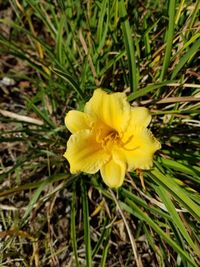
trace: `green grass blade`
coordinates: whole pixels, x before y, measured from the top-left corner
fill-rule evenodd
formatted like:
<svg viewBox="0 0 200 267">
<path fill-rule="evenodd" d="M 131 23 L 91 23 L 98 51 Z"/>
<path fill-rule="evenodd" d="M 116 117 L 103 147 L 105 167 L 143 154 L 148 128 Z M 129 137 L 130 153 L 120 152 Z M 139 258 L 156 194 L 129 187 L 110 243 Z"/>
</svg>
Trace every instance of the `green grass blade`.
<svg viewBox="0 0 200 267">
<path fill-rule="evenodd" d="M 200 39 L 199 39 L 194 42 L 194 43 L 190 48 L 180 60 L 178 64 L 175 67 L 172 73 L 171 78 L 172 79 L 174 79 L 177 75 L 187 62 L 190 58 L 194 57 L 195 55 L 198 51 L 200 47 Z"/>
<path fill-rule="evenodd" d="M 176 1 L 174 0 L 170 0 L 169 4 L 168 15 L 169 13 L 169 18 L 168 29 L 165 36 L 166 43 L 166 47 L 164 59 L 162 68 L 161 72 L 160 81 L 162 82 L 166 73 L 167 70 L 170 63 L 171 54 L 172 48 L 173 39 L 175 23 L 175 7 Z"/>
<path fill-rule="evenodd" d="M 38 200 L 41 194 L 48 182 L 49 181 L 44 181 L 37 189 L 32 196 L 30 201 L 23 216 L 22 221 L 22 226 L 23 226 L 27 223 L 28 219 L 28 217 L 30 214 L 32 210 L 35 203 L 37 203 Z"/>
<path fill-rule="evenodd" d="M 124 41 L 127 55 L 128 58 L 129 72 L 130 87 L 132 92 L 136 92 L 138 88 L 137 73 L 136 58 L 135 53 L 134 42 L 133 42 L 131 30 L 130 25 L 128 19 L 128 15 L 125 6 L 124 0 L 120 0 L 119 3 L 119 12 L 121 20 L 122 29 L 124 37 Z"/>
<path fill-rule="evenodd" d="M 169 235 L 164 232 L 147 214 L 143 211 L 132 201 L 128 199 L 126 199 L 126 204 L 122 202 L 120 202 L 120 207 L 127 212 L 132 214 L 137 217 L 141 220 L 145 222 L 154 229 L 154 231 L 158 233 L 162 239 L 166 241 L 172 248 L 184 258 L 193 266 L 197 267 L 197 266 L 193 260 L 193 259 L 189 257 L 187 253 L 181 249 L 179 245 L 170 238 Z"/>
<path fill-rule="evenodd" d="M 192 240 L 179 216 L 170 198 L 171 198 L 170 194 L 161 186 L 157 186 L 156 190 L 163 202 L 167 209 L 169 213 L 173 219 L 172 223 L 175 224 L 180 233 L 188 243 L 198 256 L 199 254 L 199 252 L 197 248 Z"/>
<path fill-rule="evenodd" d="M 150 43 L 149 32 L 150 30 L 148 29 L 147 31 L 148 26 L 148 22 L 147 21 L 149 16 L 148 12 L 146 16 L 145 14 L 144 21 L 144 27 L 145 31 L 144 38 L 145 49 L 145 53 L 147 57 L 151 54 L 151 48 Z"/>
<path fill-rule="evenodd" d="M 142 206 L 143 208 L 147 209 L 153 214 L 158 215 L 158 214 L 162 217 L 168 220 L 171 220 L 170 216 L 159 208 L 157 208 L 153 206 L 149 206 L 147 202 L 131 192 L 123 188 L 121 189 L 120 190 L 120 191 L 124 197 L 124 198 L 127 197 L 132 200 L 138 205 Z"/>
<path fill-rule="evenodd" d="M 147 174 L 156 182 L 165 188 L 172 193 L 175 197 L 179 199 L 180 201 L 191 214 L 198 220 L 200 220 L 200 211 L 199 207 L 196 203 L 191 200 L 185 192 L 184 189 L 177 185 L 177 184 L 172 178 L 168 177 L 161 173 L 158 169 L 155 168 L 150 172 Z"/>
<path fill-rule="evenodd" d="M 101 4 L 101 9 L 99 13 L 99 18 L 97 30 L 97 37 L 98 43 L 100 43 L 102 39 L 102 34 L 104 30 L 103 28 L 104 22 L 104 17 L 106 13 L 106 9 L 107 11 L 106 6 L 108 1 L 107 0 L 103 0 Z"/>
<path fill-rule="evenodd" d="M 102 68 L 99 75 L 100 77 L 105 73 L 117 62 L 118 62 L 125 54 L 124 50 L 123 52 L 121 52 L 112 59 L 110 60 L 106 66 Z"/>
<path fill-rule="evenodd" d="M 190 21 L 188 26 L 188 30 L 186 32 L 186 37 L 188 36 L 191 31 L 192 28 L 194 24 L 196 19 L 198 19 L 198 17 L 200 6 L 200 1 L 198 0 L 196 2 L 196 4 L 193 10 L 192 14 L 190 18 Z"/>
<path fill-rule="evenodd" d="M 184 7 L 185 1 L 186 0 L 181 0 L 180 5 L 179 3 L 178 9 L 176 14 L 175 23 L 177 26 L 180 17 L 181 15 L 181 13 Z"/>
<path fill-rule="evenodd" d="M 100 40 L 99 43 L 97 50 L 97 55 L 98 55 L 105 44 L 107 34 L 108 30 L 109 15 L 110 14 L 107 14 L 107 18 L 105 22 L 104 29 Z M 95 57 L 94 57 L 95 59 L 97 58 Z"/>
<path fill-rule="evenodd" d="M 40 187 L 43 183 L 43 182 L 47 185 L 51 183 L 58 182 L 67 179 L 66 184 L 70 184 L 77 178 L 74 176 L 70 177 L 65 173 L 63 174 L 59 174 L 53 175 L 49 177 L 47 177 L 44 181 L 39 181 L 31 183 L 27 183 L 23 185 L 6 190 L 5 190 L 2 192 L 0 192 L 0 198 L 3 197 L 12 195 L 15 193 L 20 192 L 26 190 L 34 189 Z"/>
<path fill-rule="evenodd" d="M 169 114 L 191 114 L 189 115 L 194 114 L 200 114 L 200 110 L 196 109 L 198 110 L 195 109 L 193 110 L 188 110 L 178 109 L 180 110 L 175 110 L 161 111 L 157 110 L 159 111 L 154 112 L 154 115 L 158 115 Z"/>
<path fill-rule="evenodd" d="M 131 101 L 132 101 L 147 94 L 152 92 L 162 87 L 171 84 L 169 83 L 173 83 L 173 81 L 168 81 L 160 83 L 157 84 L 153 84 L 149 85 L 144 88 L 142 88 L 139 90 L 130 94 L 128 97 L 128 100 Z"/>
<path fill-rule="evenodd" d="M 71 75 L 65 72 L 65 73 L 58 69 L 54 68 L 50 69 L 58 76 L 71 85 L 72 87 L 78 94 L 82 99 L 84 99 L 84 95 L 81 90 L 79 86 L 75 80 L 73 79 Z"/>
<path fill-rule="evenodd" d="M 82 179 L 81 184 L 81 194 L 82 198 L 83 212 L 83 219 L 84 235 L 85 251 L 86 255 L 85 260 L 86 258 L 86 266 L 88 267 L 92 267 L 92 252 L 91 248 L 90 233 L 90 223 L 89 219 L 90 219 L 89 215 L 88 198 L 86 190 L 86 187 Z"/>
<path fill-rule="evenodd" d="M 70 230 L 71 236 L 71 237 L 73 252 L 74 256 L 76 265 L 77 267 L 81 266 L 79 264 L 78 255 L 77 246 L 76 229 L 76 198 L 77 200 L 76 191 L 76 185 L 77 184 L 73 183 L 73 191 L 72 196 L 71 211 L 70 224 L 71 232 Z"/>
<path fill-rule="evenodd" d="M 104 240 L 105 238 L 106 240 L 107 233 L 106 222 L 107 224 L 107 219 L 105 219 L 102 232 L 100 237 L 97 242 L 92 252 L 92 257 L 93 259 L 98 252 L 100 248 L 101 247 Z"/>
<path fill-rule="evenodd" d="M 59 27 L 57 32 L 56 47 L 56 52 L 59 63 L 63 66 L 64 65 L 64 61 L 65 57 L 64 57 L 63 40 L 63 30 L 65 22 L 65 16 L 63 15 L 60 20 L 60 22 Z"/>
<path fill-rule="evenodd" d="M 35 1 L 31 0 L 26 0 L 27 2 L 31 7 L 37 15 L 43 22 L 50 33 L 51 33 L 52 37 L 56 38 L 56 31 L 55 26 L 52 22 L 47 15 L 47 13 L 44 13 L 45 9 L 40 7 L 40 2 Z"/>
<path fill-rule="evenodd" d="M 49 118 L 44 112 L 40 111 L 37 107 L 32 101 L 27 98 L 25 98 L 29 106 L 38 116 L 52 128 L 55 129 L 56 127 L 56 126 Z"/>
<path fill-rule="evenodd" d="M 186 173 L 192 176 L 196 177 L 196 179 L 197 179 L 199 183 L 200 181 L 200 171 L 199 171 L 197 166 L 186 166 L 186 165 L 176 161 L 164 158 L 160 158 L 161 163 L 166 166 L 173 169 L 181 172 Z"/>
<path fill-rule="evenodd" d="M 111 229 L 109 229 L 111 228 L 107 229 L 106 234 L 106 240 L 104 244 L 104 247 L 101 260 L 100 267 L 106 267 L 107 265 L 106 266 L 106 261 L 108 254 L 110 243 L 109 244 L 110 239 L 110 235 Z"/>
<path fill-rule="evenodd" d="M 155 252 L 159 257 L 159 267 L 164 266 L 165 266 L 164 264 L 164 260 L 165 254 L 159 247 L 156 240 L 152 234 L 151 228 L 150 230 L 144 223 L 143 227 L 145 235 L 150 246 Z"/>
</svg>

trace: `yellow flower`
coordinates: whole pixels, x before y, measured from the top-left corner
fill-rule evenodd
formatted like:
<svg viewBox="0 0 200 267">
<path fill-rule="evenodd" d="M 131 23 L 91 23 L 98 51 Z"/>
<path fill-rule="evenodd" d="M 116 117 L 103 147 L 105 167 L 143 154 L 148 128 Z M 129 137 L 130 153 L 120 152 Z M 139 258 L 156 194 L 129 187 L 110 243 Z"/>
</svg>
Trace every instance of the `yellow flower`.
<svg viewBox="0 0 200 267">
<path fill-rule="evenodd" d="M 109 187 L 116 188 L 121 186 L 124 180 L 126 171 L 130 171 L 136 169 L 148 169 L 152 167 L 153 163 L 153 156 L 156 150 L 160 149 L 160 144 L 147 127 L 151 120 L 151 116 L 147 108 L 141 107 L 131 107 L 126 98 L 125 93 L 116 93 L 108 94 L 100 89 L 96 89 L 91 99 L 86 104 L 83 112 L 73 110 L 68 112 L 65 118 L 65 124 L 72 134 L 67 143 L 67 149 L 64 156 L 70 163 L 70 169 L 71 173 L 76 173 L 82 171 L 91 174 L 93 174 L 100 170 L 103 180 Z"/>
</svg>

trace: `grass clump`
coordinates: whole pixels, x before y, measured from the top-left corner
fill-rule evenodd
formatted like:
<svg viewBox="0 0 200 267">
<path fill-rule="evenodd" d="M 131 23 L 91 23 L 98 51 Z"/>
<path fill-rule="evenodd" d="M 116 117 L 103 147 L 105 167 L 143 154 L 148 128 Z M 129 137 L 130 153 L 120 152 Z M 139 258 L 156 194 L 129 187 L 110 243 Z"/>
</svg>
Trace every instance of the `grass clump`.
<svg viewBox="0 0 200 267">
<path fill-rule="evenodd" d="M 31 0 L 21 1 L 14 0 L 1 3 L 0 36 L 0 115 L 1 169 L 0 180 L 0 266 L 186 266 L 199 266 L 200 179 L 200 161 L 198 128 L 199 124 L 199 96 L 200 92 L 197 55 L 200 45 L 200 38 L 198 17 L 199 1 L 151 1 L 139 2 L 119 0 L 85 1 L 35 1 Z M 141 186 L 140 180 L 135 172 L 127 176 L 123 187 L 116 191 L 108 189 L 102 182 L 99 174 L 91 175 L 82 174 L 71 175 L 66 161 L 63 157 L 69 135 L 64 125 L 64 115 L 71 109 L 81 109 L 97 87 L 107 88 L 111 92 L 125 91 L 131 104 L 149 107 L 153 115 L 152 130 L 162 144 L 162 149 L 157 153 L 153 170 L 143 172 L 146 189 Z"/>
</svg>

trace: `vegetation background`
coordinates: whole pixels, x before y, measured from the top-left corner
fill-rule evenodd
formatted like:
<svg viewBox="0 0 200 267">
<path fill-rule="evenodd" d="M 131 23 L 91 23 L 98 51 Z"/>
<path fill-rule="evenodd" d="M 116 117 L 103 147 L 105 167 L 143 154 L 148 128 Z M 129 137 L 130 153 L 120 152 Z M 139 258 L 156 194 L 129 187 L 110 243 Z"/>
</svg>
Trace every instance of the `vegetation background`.
<svg viewBox="0 0 200 267">
<path fill-rule="evenodd" d="M 0 168 L 0 266 L 65 266 L 109 266 L 182 266 L 186 267 L 200 266 L 200 186 L 199 119 L 200 96 L 198 51 L 200 46 L 200 23 L 198 19 L 200 1 L 182 0 L 161 1 L 157 0 L 132 1 L 116 0 L 51 0 L 0 0 L 0 151 L 1 155 Z M 153 169 L 144 173 L 144 188 L 136 172 L 128 174 L 124 185 L 118 191 L 108 189 L 103 183 L 99 175 L 70 174 L 68 164 L 63 155 L 70 134 L 64 126 L 64 119 L 66 112 L 72 109 L 81 109 L 97 87 L 102 87 L 111 92 L 125 91 L 131 104 L 149 107 L 154 118 L 150 127 L 155 135 L 162 142 L 162 148 L 156 155 Z"/>
</svg>

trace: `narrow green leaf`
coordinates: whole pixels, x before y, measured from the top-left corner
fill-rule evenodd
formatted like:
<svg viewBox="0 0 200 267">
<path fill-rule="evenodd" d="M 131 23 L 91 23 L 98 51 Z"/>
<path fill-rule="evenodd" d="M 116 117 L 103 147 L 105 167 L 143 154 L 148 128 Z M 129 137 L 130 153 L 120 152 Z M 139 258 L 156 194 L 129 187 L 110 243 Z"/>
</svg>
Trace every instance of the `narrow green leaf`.
<svg viewBox="0 0 200 267">
<path fill-rule="evenodd" d="M 71 234 L 71 239 L 73 251 L 74 256 L 76 265 L 77 267 L 81 266 L 79 264 L 78 255 L 77 246 L 76 229 L 76 220 L 75 222 L 76 216 L 76 198 L 77 200 L 76 191 L 76 183 L 73 183 L 73 191 L 72 195 L 71 212 L 70 222 Z"/>
<path fill-rule="evenodd" d="M 174 82 L 175 81 L 168 81 L 164 82 L 156 84 L 151 84 L 135 92 L 131 93 L 128 97 L 128 101 L 133 101 L 133 100 L 143 96 L 151 92 L 155 91 L 155 90 Z"/>
<path fill-rule="evenodd" d="M 98 56 L 101 50 L 105 44 L 107 34 L 108 30 L 109 15 L 107 10 L 107 17 L 104 25 L 104 29 L 102 33 L 101 40 L 100 38 L 99 44 L 97 50 L 97 54 Z M 96 59 L 96 55 L 95 54 L 94 59 Z"/>
<path fill-rule="evenodd" d="M 147 15 L 144 16 L 144 24 L 145 32 L 144 36 L 145 52 L 146 56 L 148 57 L 151 53 L 150 39 L 149 34 L 149 28 L 147 31 L 148 26 L 148 22 L 149 14 L 148 12 Z"/>
<path fill-rule="evenodd" d="M 99 75 L 100 77 L 108 70 L 117 62 L 125 55 L 125 52 L 123 51 L 121 52 L 108 62 L 104 68 L 102 68 Z"/>
<path fill-rule="evenodd" d="M 55 26 L 44 11 L 46 10 L 42 8 L 41 9 L 40 3 L 39 1 L 31 0 L 26 0 L 28 4 L 32 7 L 35 13 L 43 22 L 51 34 L 54 39 L 55 39 L 56 35 L 56 31 Z"/>
<path fill-rule="evenodd" d="M 167 257 L 167 255 L 161 248 L 161 244 L 160 247 L 157 243 L 157 241 L 154 237 L 154 235 L 152 235 L 152 233 L 151 229 L 144 224 L 143 223 L 143 227 L 145 235 L 149 244 L 155 252 L 159 257 L 159 267 L 164 266 L 165 266 L 164 261 L 164 257 Z"/>
<path fill-rule="evenodd" d="M 135 53 L 135 49 L 130 26 L 128 19 L 128 15 L 126 10 L 124 0 L 120 0 L 119 3 L 119 12 L 121 21 L 122 29 L 124 37 L 124 41 L 128 59 L 129 69 L 129 73 L 130 87 L 132 92 L 136 92 L 138 88 L 137 73 L 136 58 Z"/>
<path fill-rule="evenodd" d="M 108 219 L 105 219 L 102 232 L 101 231 L 101 235 L 98 240 L 92 252 L 92 257 L 93 259 L 98 252 L 100 248 L 101 247 L 104 240 L 105 238 L 106 240 L 107 232 L 108 228 L 106 228 L 107 220 Z"/>
<path fill-rule="evenodd" d="M 82 179 L 81 181 L 81 192 L 83 208 L 83 217 L 84 235 L 85 250 L 86 256 L 86 266 L 88 267 L 92 267 L 92 252 L 91 248 L 90 233 L 90 224 L 89 219 L 90 219 L 89 215 L 88 198 L 86 190 L 86 187 Z"/>
<path fill-rule="evenodd" d="M 188 243 L 198 256 L 199 254 L 199 252 L 197 248 L 191 238 L 186 229 L 177 212 L 170 198 L 170 196 L 169 192 L 161 186 L 157 186 L 156 190 L 163 202 L 163 203 L 166 207 L 169 213 L 173 219 L 172 223 L 175 224 L 180 233 L 183 237 Z"/>
<path fill-rule="evenodd" d="M 185 1 L 186 0 L 181 0 L 180 5 L 179 3 L 178 8 L 175 19 L 175 24 L 178 24 L 179 20 L 179 19 L 181 16 L 182 11 L 184 7 Z"/>
<path fill-rule="evenodd" d="M 77 92 L 82 99 L 84 99 L 84 95 L 81 90 L 77 82 L 73 79 L 71 75 L 65 72 L 65 73 L 60 70 L 55 68 L 51 68 L 52 71 L 65 81 L 71 85 L 73 89 Z"/>
<path fill-rule="evenodd" d="M 103 0 L 101 4 L 101 9 L 99 13 L 99 18 L 97 30 L 97 35 L 98 43 L 100 43 L 102 38 L 103 27 L 104 23 L 104 17 L 106 13 L 106 9 L 107 11 L 106 6 L 108 1 L 107 0 Z"/>
<path fill-rule="evenodd" d="M 159 110 L 153 113 L 155 115 L 171 114 L 200 114 L 200 110 L 198 109 L 193 109 L 195 110 L 189 109 L 191 110 L 184 110 L 180 109 L 178 110 L 171 110 L 165 111 Z"/>
<path fill-rule="evenodd" d="M 28 217 L 30 214 L 32 210 L 34 205 L 38 200 L 41 194 L 48 182 L 49 181 L 43 181 L 42 185 L 41 183 L 40 185 L 35 191 L 32 196 L 30 201 L 22 218 L 22 221 L 21 222 L 23 227 L 27 222 L 28 220 Z"/>
<path fill-rule="evenodd" d="M 46 179 L 41 182 L 36 182 L 35 185 L 36 185 L 35 187 L 37 188 L 33 194 L 30 201 L 22 218 L 21 222 L 21 226 L 24 226 L 28 221 L 28 217 L 30 214 L 33 208 L 35 203 L 37 203 L 42 192 L 48 184 L 49 185 L 51 182 L 56 181 L 60 181 L 58 180 L 63 179 L 63 175 L 62 174 L 60 175 L 54 175 Z M 33 183 L 30 187 L 30 184 L 26 184 L 27 189 L 29 189 L 33 188 Z M 18 192 L 20 187 L 20 186 L 17 188 L 14 189 Z M 64 179 L 66 176 L 65 174 Z M 22 185 L 21 187 L 23 187 Z M 24 187 L 23 189 L 25 189 Z"/>
<path fill-rule="evenodd" d="M 162 82 L 163 80 L 169 65 L 171 56 L 172 47 L 174 31 L 175 23 L 175 7 L 176 1 L 174 0 L 170 0 L 169 4 L 168 15 L 169 13 L 169 18 L 168 29 L 165 36 L 166 43 L 166 47 L 164 59 L 162 68 L 161 72 L 160 81 Z"/>
<path fill-rule="evenodd" d="M 126 199 L 126 204 L 122 202 L 120 202 L 120 207 L 127 212 L 132 214 L 137 217 L 141 220 L 148 224 L 150 226 L 160 235 L 161 239 L 165 240 L 172 248 L 184 258 L 193 266 L 197 267 L 196 263 L 194 262 L 192 258 L 189 257 L 187 253 L 180 248 L 178 244 L 171 239 L 168 234 L 165 233 L 147 214 L 143 211 L 132 201 L 128 199 Z"/>
<path fill-rule="evenodd" d="M 199 21 L 199 16 L 198 18 L 200 6 L 200 1 L 198 0 L 196 1 L 196 5 L 194 6 L 192 14 L 191 14 L 189 23 L 188 28 L 186 32 L 186 37 L 188 37 L 189 33 L 190 33 L 192 28 L 194 24 L 196 19 Z"/>
<path fill-rule="evenodd" d="M 177 161 L 164 158 L 160 158 L 161 163 L 168 167 L 178 171 L 180 171 L 184 173 L 186 173 L 195 177 L 196 177 L 196 178 L 200 183 L 200 170 L 199 172 L 198 167 L 194 166 L 187 166 Z"/>
<path fill-rule="evenodd" d="M 40 187 L 43 183 L 43 182 L 47 184 L 45 185 L 51 184 L 49 183 L 59 182 L 59 181 L 67 179 L 66 182 L 68 185 L 72 183 L 77 177 L 78 176 L 73 176 L 69 177 L 66 173 L 62 174 L 59 174 L 53 175 L 49 177 L 42 181 L 32 182 L 34 183 L 29 183 L 16 187 L 6 190 L 5 190 L 2 192 L 0 192 L 0 198 L 3 197 L 7 196 L 12 195 L 15 193 L 20 192 L 24 190 L 28 190 L 33 189 Z"/>
<path fill-rule="evenodd" d="M 101 260 L 100 267 L 105 267 L 106 265 L 106 261 L 108 254 L 109 247 L 110 243 L 109 242 L 110 238 L 110 234 L 111 230 L 109 227 L 106 232 L 106 240 L 104 244 L 104 247 Z"/>
<path fill-rule="evenodd" d="M 125 198 L 129 198 L 135 202 L 133 203 L 137 203 L 136 204 L 141 206 L 147 209 L 153 214 L 158 215 L 168 220 L 170 220 L 171 219 L 169 215 L 165 212 L 163 211 L 159 208 L 157 208 L 152 205 L 151 206 L 143 199 L 139 197 L 135 194 L 123 188 L 121 188 L 120 191 L 124 197 Z"/>
<path fill-rule="evenodd" d="M 163 174 L 156 168 L 155 168 L 149 172 L 148 173 L 149 176 L 156 182 L 161 185 L 172 193 L 175 197 L 179 199 L 180 201 L 191 214 L 198 220 L 200 220 L 200 210 L 198 205 L 190 199 L 183 189 L 172 179 L 168 177 Z"/>
<path fill-rule="evenodd" d="M 25 98 L 28 103 L 28 104 L 33 111 L 45 122 L 52 128 L 54 129 L 55 127 L 56 129 L 56 125 L 54 124 L 52 120 L 50 120 L 48 116 L 43 112 L 38 109 L 38 108 L 32 101 L 25 97 Z"/>
<path fill-rule="evenodd" d="M 172 79 L 174 79 L 179 72 L 184 66 L 191 57 L 195 57 L 194 56 L 198 51 L 200 47 L 200 39 L 197 39 L 194 43 L 186 53 L 183 57 L 182 56 L 179 62 L 175 67 L 172 73 L 171 78 Z"/>
<path fill-rule="evenodd" d="M 56 47 L 56 51 L 57 57 L 59 61 L 60 64 L 63 65 L 64 65 L 64 58 L 65 60 L 64 56 L 63 41 L 63 29 L 65 22 L 65 16 L 63 15 L 60 20 L 59 27 L 57 32 Z"/>
</svg>

